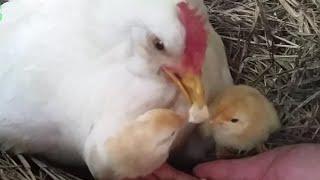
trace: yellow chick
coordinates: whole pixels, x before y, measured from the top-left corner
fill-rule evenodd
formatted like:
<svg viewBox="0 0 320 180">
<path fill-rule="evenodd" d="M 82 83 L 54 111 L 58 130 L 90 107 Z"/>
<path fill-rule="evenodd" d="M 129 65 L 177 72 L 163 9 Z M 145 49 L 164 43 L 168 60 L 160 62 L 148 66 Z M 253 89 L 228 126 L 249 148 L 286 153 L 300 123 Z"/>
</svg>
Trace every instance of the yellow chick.
<svg viewBox="0 0 320 180">
<path fill-rule="evenodd" d="M 100 152 L 98 148 L 96 152 L 91 152 L 90 158 L 92 163 L 88 167 L 96 170 L 93 174 L 99 179 L 114 179 L 116 180 L 126 178 L 135 178 L 147 175 L 151 173 L 165 162 L 168 157 L 171 146 L 179 130 L 185 125 L 186 121 L 171 110 L 163 109 L 156 109 L 147 112 L 139 117 L 133 122 L 131 122 L 118 133 L 106 141 L 105 146 L 107 150 L 107 157 L 108 161 L 101 162 L 96 155 Z M 103 169 L 99 169 L 98 167 L 104 167 Z M 104 163 L 100 165 L 98 162 Z"/>
<path fill-rule="evenodd" d="M 220 93 L 209 106 L 210 118 L 200 126 L 200 130 L 203 137 L 213 137 L 216 144 L 216 155 L 219 157 L 223 156 L 227 148 L 248 151 L 263 144 L 268 139 L 269 135 L 280 128 L 280 122 L 276 110 L 266 97 L 262 95 L 259 91 L 251 87 L 243 85 L 235 85 L 227 88 Z"/>
</svg>

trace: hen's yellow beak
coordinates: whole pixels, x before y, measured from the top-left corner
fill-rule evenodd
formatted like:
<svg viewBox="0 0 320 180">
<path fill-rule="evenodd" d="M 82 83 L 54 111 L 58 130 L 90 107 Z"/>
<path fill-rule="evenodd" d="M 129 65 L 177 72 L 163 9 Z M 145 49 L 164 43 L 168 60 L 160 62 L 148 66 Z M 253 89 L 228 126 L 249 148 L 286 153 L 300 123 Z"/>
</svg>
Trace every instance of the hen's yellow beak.
<svg viewBox="0 0 320 180">
<path fill-rule="evenodd" d="M 209 118 L 209 114 L 205 99 L 205 93 L 202 81 L 201 80 L 201 76 L 193 73 L 185 73 L 181 75 L 179 75 L 170 70 L 171 69 L 164 68 L 164 71 L 180 89 L 189 101 L 192 106 L 191 107 L 189 111 L 189 119 L 188 121 L 192 123 L 200 123 L 208 119 Z"/>
<path fill-rule="evenodd" d="M 200 75 L 196 75 L 192 73 L 185 73 L 182 75 L 178 75 L 166 68 L 164 68 L 164 71 L 180 89 L 192 105 L 195 105 L 200 109 L 206 106 L 205 101 L 205 94 L 203 85 L 201 80 L 201 76 Z"/>
</svg>

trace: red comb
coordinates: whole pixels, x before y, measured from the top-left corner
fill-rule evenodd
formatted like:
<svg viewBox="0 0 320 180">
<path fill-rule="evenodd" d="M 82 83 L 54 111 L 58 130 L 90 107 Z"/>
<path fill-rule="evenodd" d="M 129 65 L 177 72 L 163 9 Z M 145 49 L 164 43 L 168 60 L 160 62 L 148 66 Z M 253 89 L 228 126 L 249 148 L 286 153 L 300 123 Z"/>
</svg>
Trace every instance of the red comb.
<svg viewBox="0 0 320 180">
<path fill-rule="evenodd" d="M 178 4 L 178 8 L 180 9 L 179 17 L 181 21 L 185 28 L 186 33 L 185 48 L 184 57 L 182 61 L 182 63 L 183 67 L 189 71 L 191 71 L 196 74 L 200 74 L 204 61 L 207 45 L 207 32 L 205 28 L 205 25 L 204 18 L 198 15 L 196 15 L 196 10 L 194 9 L 189 8 L 187 3 L 186 2 L 182 2 Z"/>
</svg>

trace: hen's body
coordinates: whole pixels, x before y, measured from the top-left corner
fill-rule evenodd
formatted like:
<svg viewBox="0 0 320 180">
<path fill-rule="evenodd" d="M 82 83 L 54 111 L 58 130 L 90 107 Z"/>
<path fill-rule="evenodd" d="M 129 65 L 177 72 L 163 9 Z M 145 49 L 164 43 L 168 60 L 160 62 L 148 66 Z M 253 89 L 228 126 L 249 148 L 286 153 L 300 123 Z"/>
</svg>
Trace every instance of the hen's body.
<svg viewBox="0 0 320 180">
<path fill-rule="evenodd" d="M 4 149 L 13 148 L 20 152 L 45 153 L 67 162 L 64 158 L 78 159 L 83 150 L 83 146 L 92 126 L 102 119 L 106 119 L 110 122 L 109 127 L 105 127 L 107 132 L 112 134 L 121 123 L 111 123 L 115 121 L 128 120 L 128 116 L 134 118 L 150 109 L 169 106 L 175 98 L 177 92 L 174 86 L 158 76 L 152 71 L 147 69 L 144 64 L 137 64 L 129 54 L 116 52 L 126 52 L 125 31 L 122 36 L 118 35 L 110 36 L 116 38 L 105 41 L 94 40 L 94 30 L 90 26 L 90 17 L 85 14 L 90 12 L 90 5 L 85 9 L 80 9 L 85 6 L 80 3 L 73 3 L 77 8 L 66 2 L 64 6 L 48 1 L 43 2 L 17 1 L 8 3 L 8 7 L 2 11 L 6 14 L 4 21 L 0 23 L 0 55 L 1 59 L 0 74 L 0 139 Z M 17 3 L 30 3 L 34 8 L 17 13 L 25 5 Z M 121 33 L 114 25 L 107 33 Z M 74 12 L 65 10 L 69 8 L 78 10 Z M 102 41 L 105 46 L 98 46 Z M 56 5 L 59 9 L 51 7 Z M 122 37 L 122 40 L 115 37 Z"/>
<path fill-rule="evenodd" d="M 175 86 L 156 74 L 157 69 L 143 62 L 131 52 L 127 28 L 141 18 L 149 18 L 148 22 L 152 23 L 154 19 L 168 19 L 164 16 L 170 16 L 174 10 L 170 5 L 176 3 L 161 3 L 161 1 L 151 1 L 158 4 L 159 11 L 168 10 L 161 13 L 152 12 L 155 8 L 148 8 L 150 2 L 142 0 L 144 8 L 128 1 L 111 0 L 81 1 L 73 0 L 65 1 L 43 0 L 15 0 L 4 5 L 2 12 L 5 15 L 0 23 L 0 141 L 4 150 L 13 149 L 18 152 L 39 153 L 46 155 L 52 159 L 70 163 L 82 162 L 84 146 L 93 126 L 100 128 L 105 128 L 103 136 L 112 136 L 126 121 L 134 119 L 146 111 L 156 108 L 170 108 L 187 118 L 189 105 L 178 92 Z M 220 87 L 230 84 L 231 80 L 226 61 L 221 41 L 212 29 L 211 35 L 214 40 L 218 40 L 216 49 L 212 43 L 208 49 L 203 78 L 205 83 L 205 88 L 209 91 L 208 96 L 212 96 L 214 91 Z M 102 7 L 111 7 L 106 11 L 97 11 Z M 218 78 L 207 84 L 207 79 Z M 108 127 L 101 125 L 107 121 Z M 146 14 L 153 14 L 153 16 L 147 17 Z M 101 26 L 105 29 L 95 29 Z"/>
</svg>

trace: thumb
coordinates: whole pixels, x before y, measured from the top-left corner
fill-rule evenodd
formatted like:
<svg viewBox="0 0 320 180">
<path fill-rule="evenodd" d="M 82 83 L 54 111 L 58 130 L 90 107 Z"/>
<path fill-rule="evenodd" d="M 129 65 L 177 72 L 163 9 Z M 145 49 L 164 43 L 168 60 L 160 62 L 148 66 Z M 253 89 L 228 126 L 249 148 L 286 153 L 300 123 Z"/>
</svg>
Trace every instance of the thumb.
<svg viewBox="0 0 320 180">
<path fill-rule="evenodd" d="M 259 179 L 264 176 L 267 171 L 269 166 L 271 165 L 273 161 L 277 156 L 287 152 L 288 149 L 275 150 L 264 153 L 258 155 L 253 157 L 241 159 L 227 160 L 220 160 L 206 163 L 198 165 L 194 170 L 194 174 L 199 177 L 202 178 L 212 179 L 227 180 L 241 179 L 246 180 Z"/>
<path fill-rule="evenodd" d="M 241 160 L 221 160 L 210 163 L 207 163 L 197 166 L 194 170 L 195 175 L 201 178 L 216 179 L 222 180 L 245 179 L 259 179 L 258 177 L 262 174 L 262 170 L 261 167 L 262 161 L 259 165 L 258 163 L 251 160 L 245 159 Z"/>
<path fill-rule="evenodd" d="M 164 164 L 157 170 L 152 173 L 152 175 L 156 177 L 155 179 L 174 180 L 196 180 L 198 179 L 189 175 L 179 171 L 173 168 L 167 164 Z"/>
</svg>

